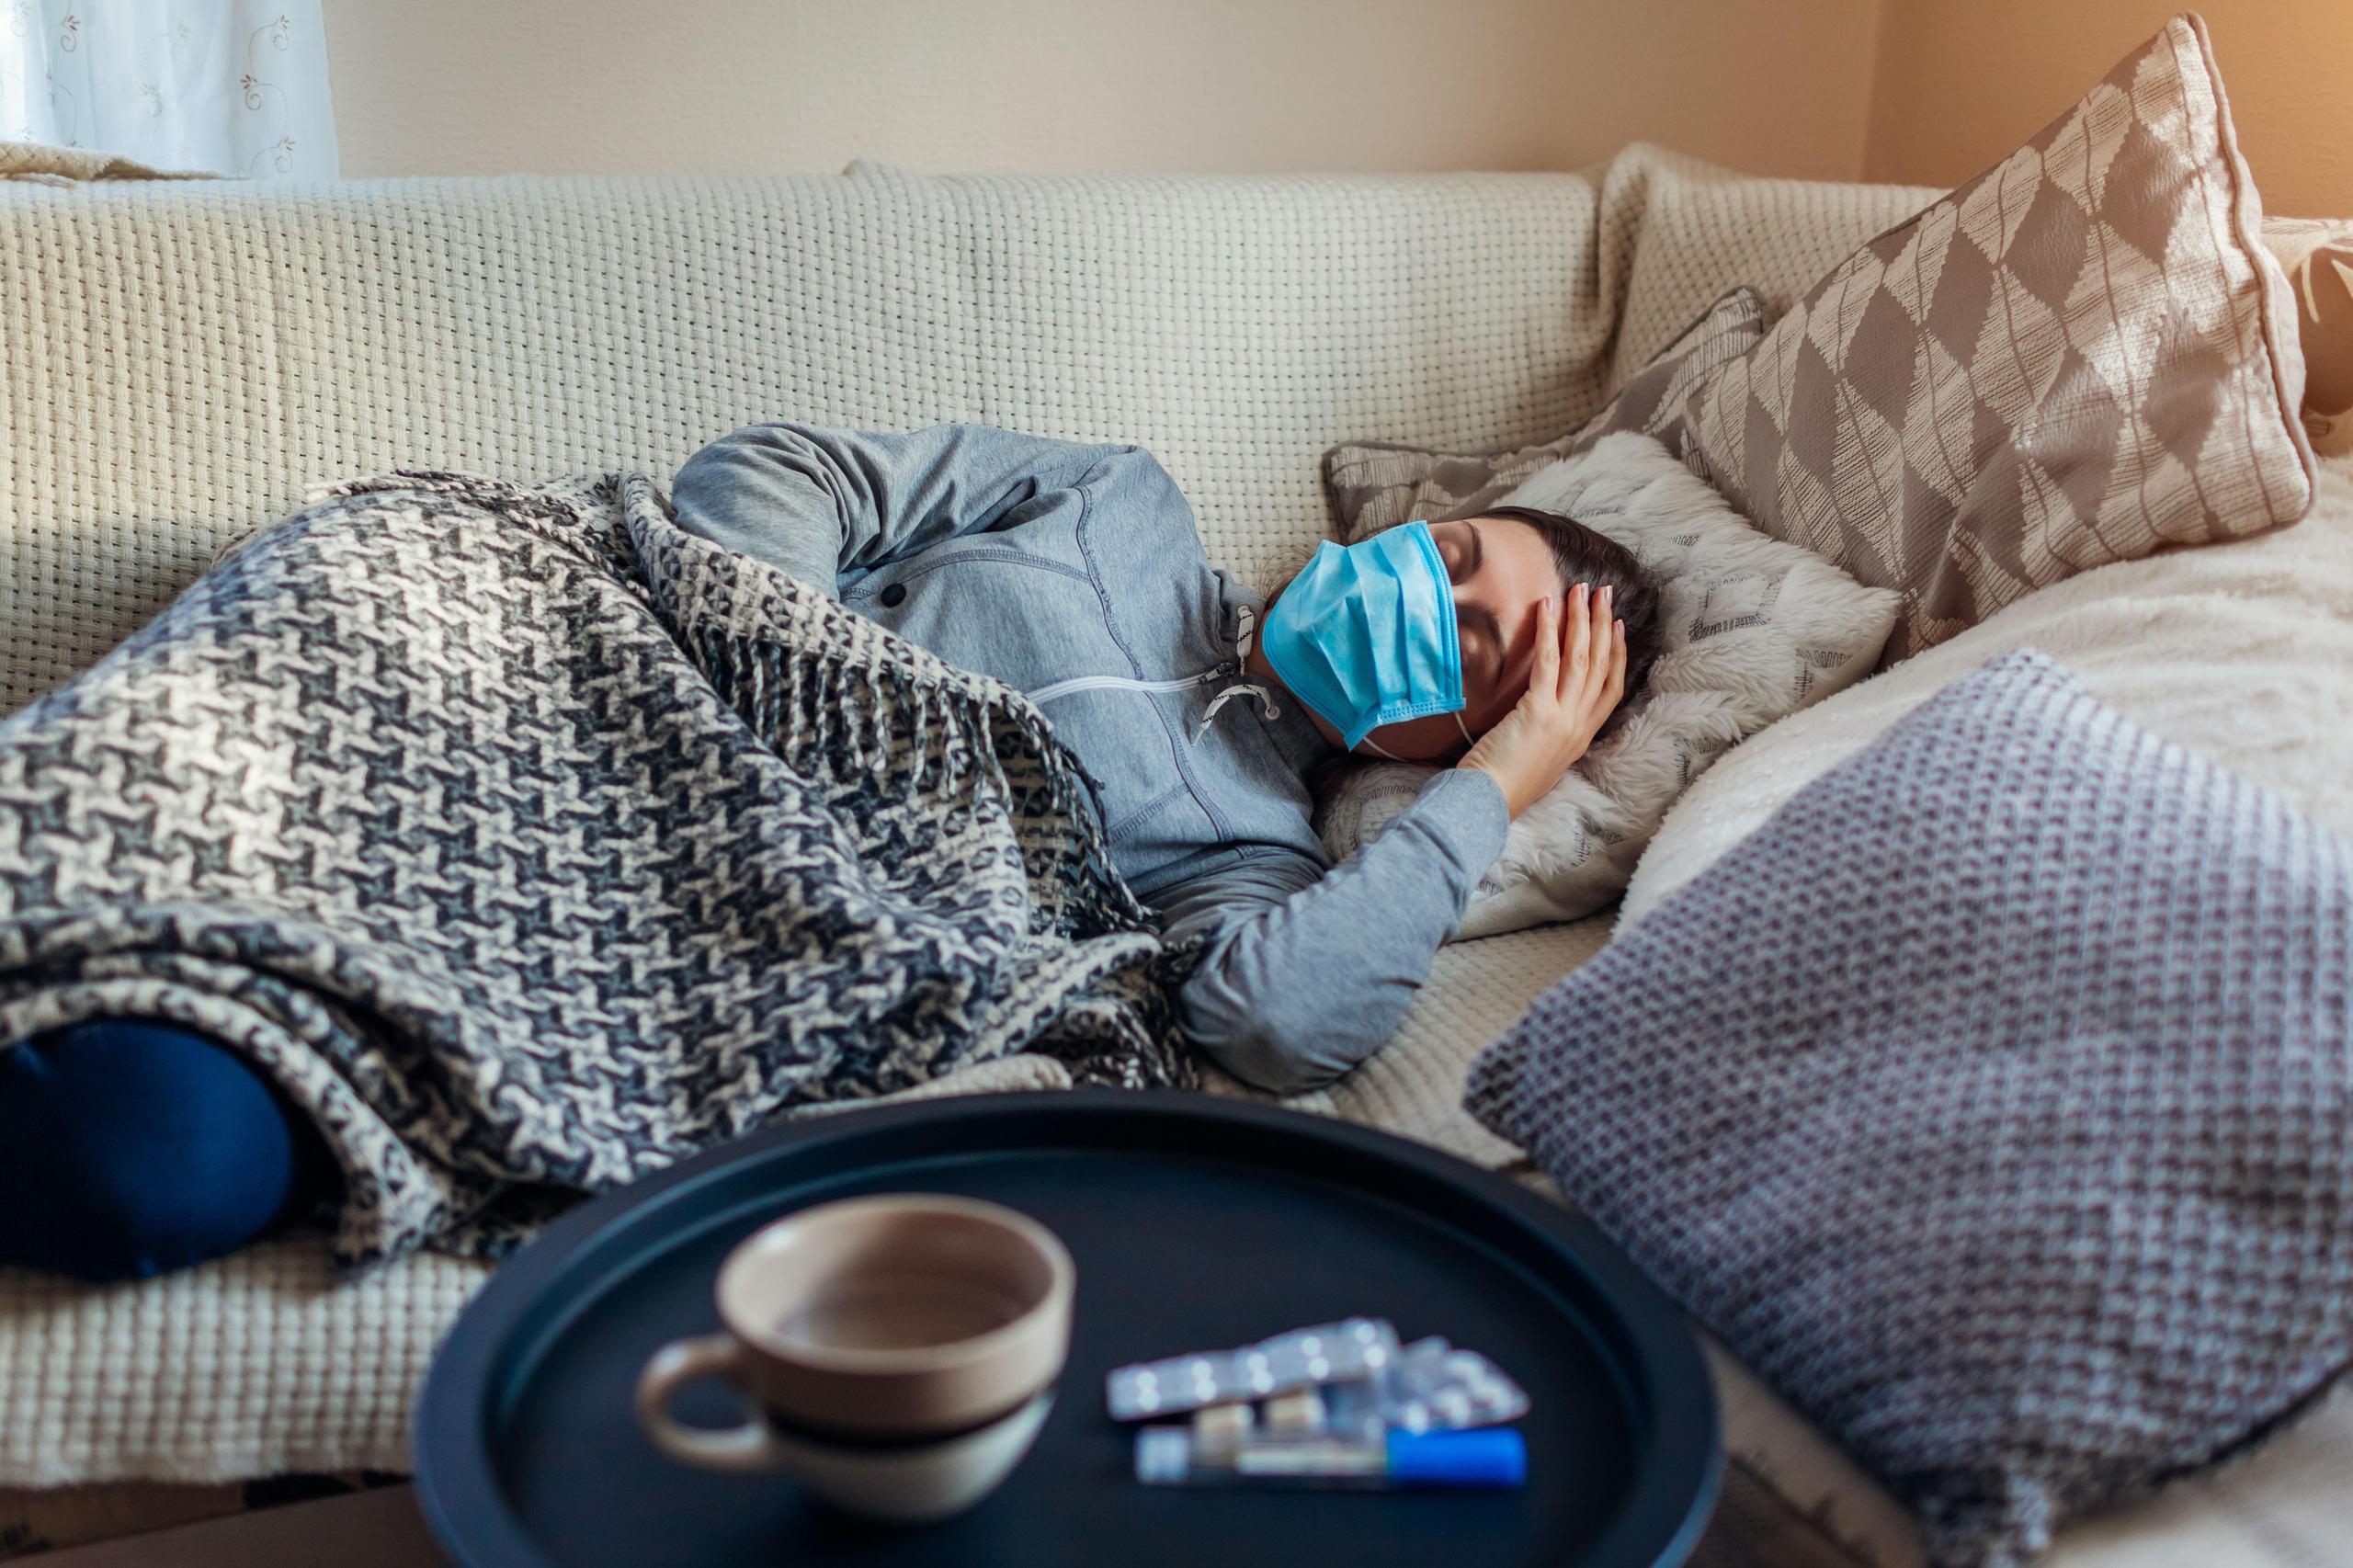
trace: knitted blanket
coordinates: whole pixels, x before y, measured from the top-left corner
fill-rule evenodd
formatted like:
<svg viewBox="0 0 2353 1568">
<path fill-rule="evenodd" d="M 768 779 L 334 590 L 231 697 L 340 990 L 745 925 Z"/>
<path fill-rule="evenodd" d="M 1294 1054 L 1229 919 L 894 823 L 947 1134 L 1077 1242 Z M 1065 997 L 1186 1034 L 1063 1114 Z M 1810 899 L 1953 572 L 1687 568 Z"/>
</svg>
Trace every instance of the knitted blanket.
<svg viewBox="0 0 2353 1568">
<path fill-rule="evenodd" d="M 626 472 L 526 486 L 461 474 L 411 470 L 312 489 L 308 509 L 232 547 L 162 615 L 84 676 L 0 723 L 0 1041 L 99 1014 L 171 1019 L 225 1041 L 265 1069 L 322 1128 L 344 1178 L 328 1209 L 336 1261 L 350 1271 L 423 1245 L 494 1256 L 575 1194 L 618 1185 L 801 1107 L 883 1095 L 1019 1051 L 1062 1058 L 1080 1080 L 1148 1087 L 1188 1080 L 1167 994 L 1185 956 L 1165 948 L 1115 870 L 1073 760 L 1018 692 L 942 662 L 768 567 L 679 531 L 652 480 Z"/>
<path fill-rule="evenodd" d="M 2022 1568 L 2065 1528 L 2242 1454 L 2312 1408 L 2353 1361 L 2353 847 L 2274 793 L 2125 718 L 2040 651 L 2018 647 L 1951 683 L 1824 772 L 1550 992 L 1472 1067 L 1466 1096 L 1483 1122 L 1529 1151 L 1570 1200 L 1916 1514 L 1938 1568 Z"/>
</svg>

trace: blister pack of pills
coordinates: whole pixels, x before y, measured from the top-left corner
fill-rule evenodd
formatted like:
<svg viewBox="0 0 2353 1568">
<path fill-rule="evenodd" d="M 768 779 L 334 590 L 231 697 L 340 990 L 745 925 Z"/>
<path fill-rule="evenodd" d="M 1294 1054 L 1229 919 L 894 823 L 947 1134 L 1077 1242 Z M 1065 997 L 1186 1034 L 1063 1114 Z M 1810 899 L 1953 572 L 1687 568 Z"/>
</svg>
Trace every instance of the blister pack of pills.
<svg viewBox="0 0 2353 1568">
<path fill-rule="evenodd" d="M 1356 1318 L 1300 1329 L 1233 1350 L 1199 1353 L 1117 1368 L 1107 1378 L 1108 1403 L 1113 1419 L 1126 1421 L 1169 1415 L 1231 1402 L 1260 1400 L 1306 1387 L 1366 1379 L 1387 1369 L 1399 1353 L 1400 1343 L 1393 1326 L 1384 1319 Z"/>
<path fill-rule="evenodd" d="M 1404 1346 L 1381 1371 L 1362 1381 L 1324 1391 L 1329 1422 L 1336 1430 L 1355 1422 L 1417 1433 L 1489 1426 L 1518 1420 L 1530 1407 L 1527 1394 L 1506 1372 L 1479 1352 L 1451 1346 L 1444 1338 L 1433 1336 Z"/>
</svg>

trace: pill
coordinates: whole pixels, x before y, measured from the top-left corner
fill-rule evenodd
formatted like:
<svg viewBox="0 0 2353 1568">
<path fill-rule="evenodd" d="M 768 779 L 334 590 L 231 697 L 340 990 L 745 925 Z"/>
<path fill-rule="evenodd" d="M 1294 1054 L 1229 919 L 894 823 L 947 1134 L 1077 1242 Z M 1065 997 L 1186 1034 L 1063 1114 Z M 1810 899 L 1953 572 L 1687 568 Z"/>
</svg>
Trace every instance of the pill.
<svg viewBox="0 0 2353 1568">
<path fill-rule="evenodd" d="M 1269 1399 L 1266 1404 L 1266 1426 L 1267 1431 L 1288 1433 L 1321 1430 L 1325 1424 L 1326 1409 L 1323 1397 L 1316 1389 L 1307 1388 Z"/>
<path fill-rule="evenodd" d="M 1191 1423 L 1196 1444 L 1205 1449 L 1230 1448 L 1251 1432 L 1255 1425 L 1254 1409 L 1248 1403 L 1229 1403 L 1206 1406 L 1194 1412 Z"/>
</svg>

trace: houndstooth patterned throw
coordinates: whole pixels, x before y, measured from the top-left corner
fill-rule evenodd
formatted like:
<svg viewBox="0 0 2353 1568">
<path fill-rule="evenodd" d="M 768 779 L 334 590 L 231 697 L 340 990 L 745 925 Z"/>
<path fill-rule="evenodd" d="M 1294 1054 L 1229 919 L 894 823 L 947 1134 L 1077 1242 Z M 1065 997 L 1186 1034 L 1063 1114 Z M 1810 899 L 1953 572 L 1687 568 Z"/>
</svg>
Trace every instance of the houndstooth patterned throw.
<svg viewBox="0 0 2353 1568">
<path fill-rule="evenodd" d="M 1189 1081 L 1167 996 L 1186 956 L 1165 947 L 1114 869 L 1069 756 L 1030 703 L 996 681 L 957 669 L 767 567 L 677 530 L 651 479 L 620 473 L 529 486 L 460 474 L 407 470 L 312 489 L 308 509 L 233 548 L 165 612 L 84 676 L 0 724 L 0 1042 L 101 1014 L 172 1019 L 226 1041 L 263 1066 L 322 1127 L 345 1177 L 331 1221 L 336 1261 L 354 1270 L 420 1245 L 495 1256 L 576 1192 L 610 1187 L 802 1107 L 880 1096 L 1022 1050 L 1061 1057 L 1081 1080 L 1145 1087 Z"/>
</svg>

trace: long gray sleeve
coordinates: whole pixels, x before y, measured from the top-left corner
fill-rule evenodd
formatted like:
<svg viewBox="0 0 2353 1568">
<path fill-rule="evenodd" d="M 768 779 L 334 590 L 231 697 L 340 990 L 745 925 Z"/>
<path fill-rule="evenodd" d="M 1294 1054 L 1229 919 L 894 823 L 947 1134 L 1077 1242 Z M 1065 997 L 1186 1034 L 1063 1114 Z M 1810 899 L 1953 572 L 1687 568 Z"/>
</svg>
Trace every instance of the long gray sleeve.
<svg viewBox="0 0 2353 1568">
<path fill-rule="evenodd" d="M 1439 772 L 1370 842 L 1329 872 L 1300 856 L 1269 857 L 1179 884 L 1162 900 L 1162 929 L 1172 940 L 1206 932 L 1211 940 L 1178 998 L 1181 1022 L 1192 1040 L 1235 1076 L 1274 1092 L 1296 1094 L 1341 1076 L 1385 1043 L 1425 978 L 1437 949 L 1457 926 L 1470 893 L 1501 850 L 1510 820 L 1501 788 L 1485 773 L 1457 768 Z"/>
<path fill-rule="evenodd" d="M 1129 444 L 1071 442 L 972 423 L 939 423 L 906 433 L 777 421 L 742 426 L 695 452 L 673 477 L 672 500 L 682 529 L 762 560 L 835 596 L 868 571 L 960 535 L 983 531 L 1027 514 L 1028 504 L 1077 483 L 1096 467 L 1118 459 L 1157 468 L 1150 455 Z"/>
</svg>

